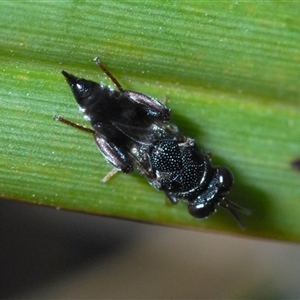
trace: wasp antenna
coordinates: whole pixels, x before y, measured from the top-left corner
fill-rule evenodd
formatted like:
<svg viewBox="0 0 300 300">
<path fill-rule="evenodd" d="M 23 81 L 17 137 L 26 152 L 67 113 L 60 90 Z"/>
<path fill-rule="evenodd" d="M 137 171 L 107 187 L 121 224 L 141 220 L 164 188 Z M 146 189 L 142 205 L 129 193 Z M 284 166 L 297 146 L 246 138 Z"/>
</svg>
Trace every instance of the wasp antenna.
<svg viewBox="0 0 300 300">
<path fill-rule="evenodd" d="M 245 230 L 245 225 L 243 221 L 238 214 L 238 212 L 242 213 L 246 215 L 250 215 L 251 213 L 251 211 L 250 210 L 239 205 L 233 202 L 232 202 L 226 198 L 225 198 L 219 203 L 219 207 L 220 206 L 226 210 L 226 211 L 232 215 L 237 222 L 241 230 Z"/>
<path fill-rule="evenodd" d="M 98 57 L 97 57 L 93 59 L 95 60 L 94 61 L 101 70 L 105 73 L 118 89 L 119 91 L 123 93 L 124 91 L 124 90 L 121 85 L 118 81 L 108 70 L 102 63 Z"/>
<path fill-rule="evenodd" d="M 249 216 L 250 215 L 252 214 L 251 210 L 237 204 L 231 201 L 226 198 L 225 200 L 231 208 L 239 212 Z"/>
</svg>

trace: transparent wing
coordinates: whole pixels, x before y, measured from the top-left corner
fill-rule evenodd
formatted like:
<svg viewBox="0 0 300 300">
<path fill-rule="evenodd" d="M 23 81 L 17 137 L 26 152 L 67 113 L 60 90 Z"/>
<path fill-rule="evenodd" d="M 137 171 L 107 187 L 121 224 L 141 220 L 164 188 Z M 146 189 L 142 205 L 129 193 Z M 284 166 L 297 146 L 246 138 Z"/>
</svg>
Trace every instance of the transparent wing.
<svg viewBox="0 0 300 300">
<path fill-rule="evenodd" d="M 113 121 L 112 124 L 119 130 L 131 139 L 138 143 L 147 144 L 151 144 L 156 141 L 163 140 L 178 140 L 179 142 L 184 140 L 184 138 L 179 132 L 177 127 L 171 124 L 167 124 L 162 122 L 155 122 L 147 126 L 143 127 L 139 127 L 121 123 Z"/>
</svg>

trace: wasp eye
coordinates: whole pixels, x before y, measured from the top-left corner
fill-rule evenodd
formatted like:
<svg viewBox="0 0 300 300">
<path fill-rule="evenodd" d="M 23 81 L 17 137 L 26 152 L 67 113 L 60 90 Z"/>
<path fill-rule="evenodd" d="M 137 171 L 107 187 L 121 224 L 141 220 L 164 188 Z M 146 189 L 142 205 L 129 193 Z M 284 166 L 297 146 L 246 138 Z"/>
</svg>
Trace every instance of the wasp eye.
<svg viewBox="0 0 300 300">
<path fill-rule="evenodd" d="M 215 212 L 215 204 L 213 201 L 209 201 L 209 202 L 198 203 L 197 205 L 190 205 L 188 206 L 188 210 L 191 215 L 196 218 L 203 219 L 208 217 Z"/>
<path fill-rule="evenodd" d="M 230 191 L 234 181 L 233 175 L 229 169 L 224 167 L 220 167 L 218 170 L 219 172 L 218 176 L 218 180 L 220 184 L 218 193 L 222 195 L 225 194 L 229 193 L 229 191 Z"/>
</svg>

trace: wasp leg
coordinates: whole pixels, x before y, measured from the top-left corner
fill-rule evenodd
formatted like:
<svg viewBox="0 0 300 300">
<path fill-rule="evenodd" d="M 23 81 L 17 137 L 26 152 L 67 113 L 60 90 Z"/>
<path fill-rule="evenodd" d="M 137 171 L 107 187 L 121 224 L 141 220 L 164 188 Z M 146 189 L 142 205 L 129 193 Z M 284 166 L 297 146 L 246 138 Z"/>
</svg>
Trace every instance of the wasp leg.
<svg viewBox="0 0 300 300">
<path fill-rule="evenodd" d="M 153 98 L 141 93 L 134 91 L 125 91 L 121 85 L 118 81 L 108 70 L 103 64 L 97 56 L 94 60 L 97 65 L 109 78 L 115 85 L 121 93 L 123 93 L 126 95 L 133 101 L 144 106 L 149 109 L 152 110 L 151 115 L 159 120 L 168 121 L 171 119 L 171 110 L 167 108 L 164 104 Z"/>
<path fill-rule="evenodd" d="M 114 168 L 100 181 L 104 183 L 105 183 L 118 172 L 119 172 L 119 170 L 115 168 Z"/>
<path fill-rule="evenodd" d="M 134 91 L 125 91 L 124 94 L 128 96 L 130 99 L 138 104 L 142 105 L 146 108 L 151 110 L 151 116 L 157 119 L 164 121 L 170 121 L 171 119 L 171 110 L 165 106 L 165 105 L 154 98 L 151 97 L 141 93 Z"/>
<path fill-rule="evenodd" d="M 108 77 L 115 85 L 118 89 L 119 91 L 123 93 L 124 91 L 124 90 L 121 85 L 118 81 L 107 69 L 102 63 L 98 57 L 94 58 L 94 61 L 97 65 Z"/>
<path fill-rule="evenodd" d="M 165 94 L 161 102 L 165 105 L 167 104 L 168 100 L 167 94 L 166 96 Z"/>
<path fill-rule="evenodd" d="M 179 199 L 175 197 L 170 195 L 167 193 L 166 194 L 166 198 L 173 204 L 178 204 L 179 203 Z"/>
<path fill-rule="evenodd" d="M 114 144 L 111 142 L 109 142 L 105 136 L 97 132 L 95 132 L 94 137 L 96 143 L 100 151 L 104 156 L 107 161 L 113 165 L 115 169 L 124 173 L 129 173 L 133 171 L 133 163 L 130 157 L 127 153 L 123 151 Z"/>
<path fill-rule="evenodd" d="M 78 124 L 70 121 L 62 117 L 55 115 L 53 118 L 56 120 L 65 124 L 73 127 L 80 130 L 90 133 L 95 134 L 95 131 L 89 128 Z"/>
<path fill-rule="evenodd" d="M 54 116 L 54 119 L 61 122 L 80 130 L 93 134 L 96 143 L 99 149 L 106 159 L 108 161 L 112 164 L 117 171 L 121 171 L 125 173 L 129 173 L 133 171 L 133 164 L 130 156 L 126 153 L 122 151 L 116 146 L 112 143 L 107 141 L 106 137 L 99 133 L 89 128 L 70 121 L 59 116 Z"/>
</svg>

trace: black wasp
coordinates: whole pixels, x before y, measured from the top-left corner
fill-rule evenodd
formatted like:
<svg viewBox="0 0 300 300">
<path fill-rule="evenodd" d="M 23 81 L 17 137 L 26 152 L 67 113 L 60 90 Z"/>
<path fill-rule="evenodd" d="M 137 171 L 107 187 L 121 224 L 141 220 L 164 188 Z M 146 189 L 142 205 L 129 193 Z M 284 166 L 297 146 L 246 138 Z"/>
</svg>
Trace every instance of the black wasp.
<svg viewBox="0 0 300 300">
<path fill-rule="evenodd" d="M 226 197 L 233 184 L 233 176 L 230 170 L 224 167 L 213 167 L 211 161 L 209 153 L 198 148 L 194 139 L 184 136 L 179 132 L 178 128 L 170 123 L 171 117 L 171 111 L 166 105 L 151 97 L 140 92 L 124 90 L 115 77 L 103 66 L 98 57 L 94 59 L 96 63 L 117 87 L 118 91 L 89 80 L 79 78 L 64 71 L 62 73 L 69 84 L 80 109 L 84 114 L 86 119 L 90 120 L 93 130 L 69 121 L 55 115 L 55 119 L 79 129 L 92 133 L 98 148 L 105 158 L 114 168 L 104 179 L 105 181 L 118 171 L 130 173 L 136 170 L 147 179 L 150 184 L 157 189 L 165 192 L 169 200 L 174 204 L 181 200 L 187 203 L 189 212 L 193 216 L 197 218 L 206 218 L 216 211 L 218 205 L 224 208 L 232 214 L 241 226 L 243 225 L 236 211 L 247 213 L 247 210 L 230 201 Z"/>
</svg>

